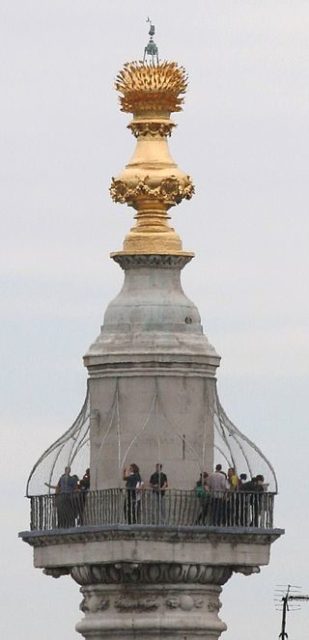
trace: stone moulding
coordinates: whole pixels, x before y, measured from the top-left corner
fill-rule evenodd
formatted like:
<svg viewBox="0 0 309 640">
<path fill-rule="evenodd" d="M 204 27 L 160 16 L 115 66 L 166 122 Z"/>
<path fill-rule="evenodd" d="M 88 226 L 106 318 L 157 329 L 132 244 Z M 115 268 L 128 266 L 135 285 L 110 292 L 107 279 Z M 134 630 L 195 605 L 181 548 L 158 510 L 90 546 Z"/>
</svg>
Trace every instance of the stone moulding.
<svg viewBox="0 0 309 640">
<path fill-rule="evenodd" d="M 105 584 L 116 585 L 122 584 L 149 585 L 175 584 L 184 586 L 188 584 L 205 585 L 209 584 L 221 586 L 229 580 L 233 572 L 242 574 L 246 576 L 259 572 L 261 568 L 254 566 L 233 566 L 197 564 L 162 563 L 143 563 L 116 562 L 103 564 L 85 564 L 68 567 L 45 568 L 42 573 L 57 579 L 65 575 L 70 575 L 81 586 Z M 173 603 L 168 603 L 169 608 L 174 608 Z"/>
<path fill-rule="evenodd" d="M 176 378 L 183 377 L 184 375 L 188 378 L 214 379 L 215 375 L 215 369 L 218 365 L 218 358 L 211 361 L 203 365 L 190 368 L 184 364 L 179 366 L 173 365 L 168 368 L 165 363 L 146 363 L 130 367 L 126 363 L 122 355 L 122 363 L 112 362 L 110 357 L 107 362 L 100 353 L 97 354 L 93 351 L 84 357 L 85 364 L 92 367 L 89 373 L 90 379 L 99 378 L 113 378 L 116 373 L 118 378 L 148 377 L 159 376 L 162 378 L 167 377 L 172 375 Z"/>
<path fill-rule="evenodd" d="M 194 193 L 194 186 L 189 175 L 184 181 L 180 181 L 176 176 L 171 176 L 164 178 L 155 186 L 150 183 L 150 175 L 143 178 L 137 176 L 135 181 L 129 183 L 123 180 L 112 178 L 110 192 L 113 202 L 132 205 L 144 197 L 158 201 L 168 206 L 172 206 L 180 203 L 184 199 L 191 199 Z"/>
<path fill-rule="evenodd" d="M 100 565 L 85 565 L 75 566 L 71 568 L 70 573 L 73 579 L 81 586 L 91 584 L 206 584 L 214 584 L 220 586 L 226 583 L 231 576 L 233 571 L 233 567 L 225 566 L 214 566 L 202 564 L 156 563 L 108 563 Z"/>
<path fill-rule="evenodd" d="M 143 268 L 178 269 L 182 269 L 194 256 L 190 255 L 184 256 L 185 255 L 153 254 L 141 254 L 123 255 L 119 254 L 112 255 L 113 260 L 124 270 Z"/>
<path fill-rule="evenodd" d="M 68 544 L 103 541 L 131 541 L 167 542 L 172 543 L 209 542 L 217 545 L 221 543 L 229 543 L 234 546 L 240 543 L 249 544 L 269 545 L 277 539 L 285 532 L 281 529 L 253 529 L 214 527 L 192 527 L 157 527 L 141 525 L 130 526 L 126 525 L 93 525 L 70 529 L 56 529 L 43 532 L 39 531 L 24 531 L 19 533 L 19 537 L 33 547 L 42 547 Z"/>
</svg>

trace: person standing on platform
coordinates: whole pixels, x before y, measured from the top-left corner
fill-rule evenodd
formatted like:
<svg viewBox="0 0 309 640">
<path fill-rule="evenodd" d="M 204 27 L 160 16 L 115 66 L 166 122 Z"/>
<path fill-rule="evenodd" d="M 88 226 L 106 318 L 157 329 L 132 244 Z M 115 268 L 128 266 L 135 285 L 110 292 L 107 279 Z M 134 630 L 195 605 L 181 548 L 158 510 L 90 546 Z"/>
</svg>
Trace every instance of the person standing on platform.
<svg viewBox="0 0 309 640">
<path fill-rule="evenodd" d="M 225 521 L 224 504 L 225 504 L 224 500 L 227 489 L 227 479 L 226 474 L 222 472 L 222 468 L 221 464 L 217 464 L 214 472 L 210 474 L 207 480 L 209 491 L 213 494 L 211 502 L 212 510 L 212 524 L 216 526 L 222 526 Z"/>
<path fill-rule="evenodd" d="M 87 468 L 82 478 L 78 484 L 77 505 L 77 509 L 78 523 L 83 526 L 84 523 L 84 513 L 86 501 L 87 494 L 90 489 L 90 468 Z"/>
<path fill-rule="evenodd" d="M 139 468 L 135 463 L 131 463 L 128 470 L 124 467 L 123 474 L 123 479 L 126 483 L 126 490 L 125 513 L 128 524 L 136 524 L 139 518 L 140 510 L 140 491 L 142 487 L 142 480 L 140 475 Z"/>
<path fill-rule="evenodd" d="M 56 502 L 58 518 L 58 527 L 62 528 L 75 527 L 75 513 L 74 494 L 78 489 L 78 477 L 75 475 L 71 476 L 71 467 L 66 465 L 64 473 L 59 479 L 56 491 Z"/>
<path fill-rule="evenodd" d="M 160 524 L 164 524 L 165 520 L 165 492 L 168 487 L 168 482 L 166 474 L 162 470 L 163 465 L 161 463 L 157 463 L 155 467 L 155 472 L 151 475 L 149 483 L 156 497 L 156 512 L 158 517 L 156 518 Z"/>
</svg>

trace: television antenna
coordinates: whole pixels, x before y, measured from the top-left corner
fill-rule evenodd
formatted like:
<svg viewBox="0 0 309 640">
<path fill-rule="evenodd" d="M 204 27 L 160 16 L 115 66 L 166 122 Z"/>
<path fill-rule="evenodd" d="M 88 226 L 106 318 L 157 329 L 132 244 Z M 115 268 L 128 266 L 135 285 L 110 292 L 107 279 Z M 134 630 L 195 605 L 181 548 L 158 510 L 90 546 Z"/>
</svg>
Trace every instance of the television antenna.
<svg viewBox="0 0 309 640">
<path fill-rule="evenodd" d="M 287 612 L 292 611 L 299 610 L 301 607 L 301 601 L 309 601 L 309 595 L 303 595 L 301 592 L 301 587 L 293 585 L 287 584 L 289 585 L 277 585 L 275 592 L 275 603 L 276 609 L 282 611 L 281 630 L 279 636 L 280 640 L 288 640 L 288 634 L 286 630 Z"/>
</svg>

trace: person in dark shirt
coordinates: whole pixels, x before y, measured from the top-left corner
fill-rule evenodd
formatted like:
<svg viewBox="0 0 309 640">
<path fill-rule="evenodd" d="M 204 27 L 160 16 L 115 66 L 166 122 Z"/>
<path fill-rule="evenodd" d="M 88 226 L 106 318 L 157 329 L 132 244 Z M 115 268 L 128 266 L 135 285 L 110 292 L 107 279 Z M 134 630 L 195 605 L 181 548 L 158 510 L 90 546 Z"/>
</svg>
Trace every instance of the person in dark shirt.
<svg viewBox="0 0 309 640">
<path fill-rule="evenodd" d="M 254 477 L 249 481 L 242 484 L 240 488 L 240 492 L 244 492 L 247 494 L 244 498 L 243 502 L 244 524 L 248 527 L 249 504 L 251 507 L 251 517 L 250 526 L 259 527 L 259 517 L 261 514 L 263 502 L 264 484 L 264 476 L 260 474 Z"/>
<path fill-rule="evenodd" d="M 58 482 L 59 492 L 60 493 L 71 493 L 77 489 L 78 477 L 75 475 L 69 475 L 71 474 L 71 470 L 70 466 L 67 466 L 64 473 L 60 478 Z"/>
<path fill-rule="evenodd" d="M 90 488 L 90 468 L 87 468 L 84 475 L 80 481 L 79 482 L 79 487 L 80 491 L 88 491 Z"/>
<path fill-rule="evenodd" d="M 239 487 L 240 487 L 245 483 L 247 482 L 247 474 L 245 473 L 241 473 L 239 477 Z"/>
<path fill-rule="evenodd" d="M 62 528 L 73 527 L 75 526 L 75 521 L 76 511 L 74 497 L 75 499 L 75 493 L 78 489 L 78 477 L 75 475 L 71 475 L 71 470 L 70 466 L 66 466 L 64 474 L 59 479 L 56 490 L 56 503 L 58 518 L 58 527 Z"/>
<path fill-rule="evenodd" d="M 82 478 L 78 483 L 78 491 L 75 495 L 77 518 L 80 525 L 84 525 L 84 513 L 86 501 L 87 493 L 90 489 L 90 468 L 87 468 Z"/>
<path fill-rule="evenodd" d="M 139 468 L 134 462 L 129 467 L 129 469 L 123 468 L 123 479 L 126 483 L 126 488 L 127 492 L 125 504 L 125 513 L 128 524 L 135 524 L 139 516 L 140 508 L 140 491 L 142 487 L 142 480 L 140 475 Z"/>
<path fill-rule="evenodd" d="M 159 517 L 155 519 L 158 520 L 160 524 L 164 524 L 165 520 L 165 492 L 168 487 L 168 482 L 166 474 L 162 470 L 162 463 L 157 463 L 155 468 L 155 472 L 151 475 L 150 480 L 150 485 L 153 490 L 153 492 L 156 496 L 156 511 L 158 516 Z"/>
</svg>

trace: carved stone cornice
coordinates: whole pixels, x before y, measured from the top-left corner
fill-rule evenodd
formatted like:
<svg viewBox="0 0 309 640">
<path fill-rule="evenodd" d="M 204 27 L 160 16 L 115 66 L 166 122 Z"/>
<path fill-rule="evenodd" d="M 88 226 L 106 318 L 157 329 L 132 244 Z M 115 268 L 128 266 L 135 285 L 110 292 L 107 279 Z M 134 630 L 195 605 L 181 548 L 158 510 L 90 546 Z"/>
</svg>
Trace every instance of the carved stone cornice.
<svg viewBox="0 0 309 640">
<path fill-rule="evenodd" d="M 233 545 L 242 544 L 250 544 L 269 545 L 277 539 L 285 532 L 281 529 L 256 529 L 213 527 L 176 527 L 165 527 L 157 528 L 137 525 L 136 527 L 123 525 L 110 526 L 102 525 L 95 525 L 91 526 L 82 526 L 78 528 L 63 530 L 56 529 L 47 531 L 24 531 L 18 535 L 32 547 L 44 547 L 54 545 L 75 544 L 102 541 L 137 541 L 185 543 L 196 542 L 209 542 L 217 545 L 221 543 L 229 543 Z"/>
<path fill-rule="evenodd" d="M 182 269 L 192 258 L 192 256 L 162 255 L 125 255 L 117 254 L 111 257 L 119 264 L 123 270 L 143 268 L 177 269 Z"/>
<path fill-rule="evenodd" d="M 158 584 L 162 585 L 175 584 L 199 584 L 204 585 L 208 584 L 220 586 L 226 583 L 232 574 L 234 568 L 227 566 L 214 566 L 201 564 L 157 563 L 109 563 L 100 565 L 80 565 L 72 567 L 70 572 L 73 579 L 82 586 L 98 584 L 134 584 L 138 585 L 149 584 Z"/>
</svg>

